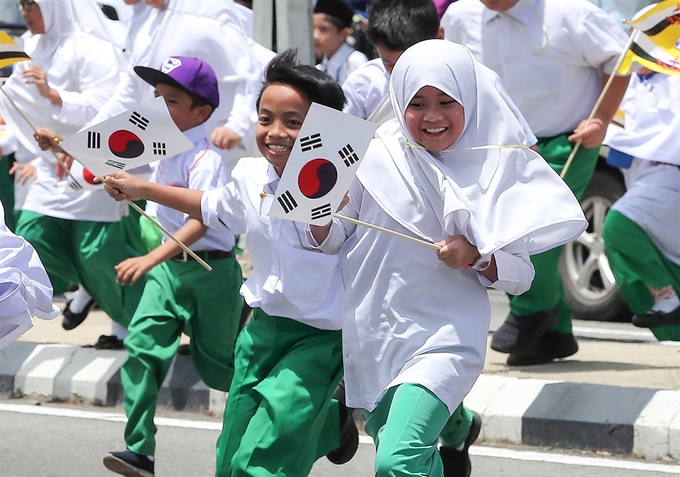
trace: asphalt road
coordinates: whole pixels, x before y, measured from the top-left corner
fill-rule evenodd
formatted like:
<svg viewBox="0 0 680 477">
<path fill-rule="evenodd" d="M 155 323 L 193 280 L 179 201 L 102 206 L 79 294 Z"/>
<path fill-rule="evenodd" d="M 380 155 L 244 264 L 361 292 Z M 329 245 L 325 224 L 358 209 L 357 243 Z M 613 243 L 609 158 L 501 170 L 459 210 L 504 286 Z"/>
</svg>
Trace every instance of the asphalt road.
<svg viewBox="0 0 680 477">
<path fill-rule="evenodd" d="M 0 401 L 0 477 L 104 477 L 113 475 L 102 466 L 101 460 L 108 450 L 122 450 L 123 417 L 119 410 L 51 405 L 34 406 L 27 401 Z M 680 474 L 680 466 L 675 466 L 603 457 L 552 453 L 534 449 L 515 449 L 481 446 L 473 446 L 473 476 L 525 477 L 529 476 L 574 477 L 592 476 L 603 477 L 647 477 Z M 193 477 L 214 475 L 214 445 L 218 435 L 219 420 L 208 416 L 185 413 L 157 419 L 159 425 L 156 475 Z M 337 467 L 322 459 L 315 466 L 311 475 L 315 477 L 368 477 L 372 475 L 374 453 L 372 443 L 363 435 L 358 455 L 348 464 Z"/>
</svg>

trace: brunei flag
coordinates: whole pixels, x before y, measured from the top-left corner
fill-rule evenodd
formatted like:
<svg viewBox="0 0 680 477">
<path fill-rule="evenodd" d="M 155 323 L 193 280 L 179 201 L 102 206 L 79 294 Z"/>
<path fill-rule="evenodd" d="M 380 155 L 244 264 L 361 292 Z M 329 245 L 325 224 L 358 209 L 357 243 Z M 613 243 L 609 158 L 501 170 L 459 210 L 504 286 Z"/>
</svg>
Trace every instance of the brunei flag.
<svg viewBox="0 0 680 477">
<path fill-rule="evenodd" d="M 663 48 L 670 49 L 674 48 L 680 37 L 680 0 L 666 0 L 645 9 L 637 13 L 635 17 L 629 23 L 632 27 L 648 36 L 655 44 Z"/>
<path fill-rule="evenodd" d="M 319 104 L 313 103 L 310 108 L 294 145 L 273 199 L 268 207 L 263 204 L 262 209 L 266 215 L 316 225 L 324 225 L 329 222 L 341 203 L 345 195 L 378 125 Z"/>
<path fill-rule="evenodd" d="M 5 32 L 0 32 L 0 68 L 3 68 L 17 62 L 22 61 L 30 60 L 30 58 L 16 43 L 11 37 L 10 35 Z"/>
<path fill-rule="evenodd" d="M 173 121 L 162 96 L 139 105 L 135 108 L 79 132 L 61 143 L 60 147 L 97 177 L 146 165 L 152 162 L 180 154 L 192 148 L 193 144 L 177 127 Z"/>
<path fill-rule="evenodd" d="M 636 70 L 641 66 L 649 69 L 653 71 L 665 74 L 680 76 L 680 50 L 677 48 L 664 48 L 655 43 L 650 37 L 639 31 L 634 33 L 634 37 L 629 49 L 624 55 L 623 59 L 617 73 L 623 75 L 627 75 Z"/>
</svg>

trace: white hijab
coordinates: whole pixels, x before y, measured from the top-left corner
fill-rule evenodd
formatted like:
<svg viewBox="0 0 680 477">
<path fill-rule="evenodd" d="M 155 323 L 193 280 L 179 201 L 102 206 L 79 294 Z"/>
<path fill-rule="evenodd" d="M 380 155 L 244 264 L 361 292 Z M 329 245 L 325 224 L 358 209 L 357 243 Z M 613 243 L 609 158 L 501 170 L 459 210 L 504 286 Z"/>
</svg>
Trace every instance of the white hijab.
<svg viewBox="0 0 680 477">
<path fill-rule="evenodd" d="M 518 121 L 466 47 L 449 41 L 429 40 L 416 44 L 401 55 L 391 75 L 389 94 L 397 117 L 380 127 L 357 176 L 369 193 L 391 217 L 418 236 L 430 241 L 438 241 L 453 235 L 464 235 L 484 255 L 488 255 L 510 243 L 523 238 L 530 254 L 542 252 L 576 239 L 587 225 L 578 202 L 565 184 L 540 155 L 523 146 L 525 136 Z M 405 121 L 406 106 L 423 86 L 433 86 L 449 95 L 463 106 L 465 118 L 464 130 L 458 140 L 444 152 L 432 153 L 417 145 L 407 129 Z"/>
</svg>

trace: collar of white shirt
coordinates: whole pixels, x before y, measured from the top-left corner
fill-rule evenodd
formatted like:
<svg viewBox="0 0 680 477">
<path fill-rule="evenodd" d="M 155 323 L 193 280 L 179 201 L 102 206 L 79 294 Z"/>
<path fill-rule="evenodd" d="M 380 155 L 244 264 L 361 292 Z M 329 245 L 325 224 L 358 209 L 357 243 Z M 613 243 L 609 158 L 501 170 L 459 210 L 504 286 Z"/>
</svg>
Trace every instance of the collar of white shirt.
<svg viewBox="0 0 680 477">
<path fill-rule="evenodd" d="M 279 183 L 280 179 L 278 174 L 272 164 L 268 164 L 267 175 L 267 183 L 266 185 L 267 193 L 274 194 Z"/>
<path fill-rule="evenodd" d="M 205 123 L 204 123 L 184 131 L 183 130 L 183 134 L 194 144 L 198 143 L 201 139 L 207 138 L 207 133 Z"/>
<path fill-rule="evenodd" d="M 529 23 L 531 16 L 536 14 L 536 9 L 535 5 L 538 0 L 519 0 L 514 6 L 504 12 L 504 13 L 525 25 Z M 502 13 L 484 7 L 483 12 L 483 21 L 485 24 L 498 17 Z"/>
<path fill-rule="evenodd" d="M 329 59 L 325 54 L 322 61 L 323 68 L 325 72 L 326 72 L 337 80 L 337 74 L 342 67 L 349 56 L 352 52 L 353 49 L 345 43 L 343 43 L 336 53 Z"/>
</svg>

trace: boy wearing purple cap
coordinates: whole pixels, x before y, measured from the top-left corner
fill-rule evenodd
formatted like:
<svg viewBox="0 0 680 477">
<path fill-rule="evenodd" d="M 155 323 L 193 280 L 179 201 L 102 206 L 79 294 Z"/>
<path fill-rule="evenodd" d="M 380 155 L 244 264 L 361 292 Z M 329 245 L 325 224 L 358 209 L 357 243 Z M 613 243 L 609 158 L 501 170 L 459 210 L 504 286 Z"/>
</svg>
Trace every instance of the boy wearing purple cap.
<svg viewBox="0 0 680 477">
<path fill-rule="evenodd" d="M 147 280 L 141 300 L 130 324 L 125 344 L 129 355 L 121 371 L 128 421 L 124 433 L 127 449 L 121 452 L 112 452 L 105 456 L 103 462 L 108 469 L 123 475 L 154 476 L 155 428 L 153 421 L 158 393 L 178 349 L 182 331 L 190 336 L 191 357 L 200 377 L 211 388 L 228 392 L 233 374 L 233 350 L 242 302 L 238 292 L 242 279 L 241 270 L 233 254 L 234 238 L 231 234 L 210 230 L 199 220 L 169 207 L 157 205 L 157 217 L 161 224 L 212 266 L 213 271 L 207 271 L 172 241 L 167 240 L 146 255 L 122 261 L 116 268 L 118 283 L 132 285 L 146 273 Z M 164 97 L 173 121 L 195 145 L 190 151 L 159 161 L 151 181 L 171 186 L 202 190 L 221 188 L 227 183 L 228 173 L 218 151 L 208 138 L 205 123 L 219 104 L 218 83 L 213 69 L 200 59 L 177 56 L 166 58 L 159 70 L 138 66 L 134 70 L 142 79 L 155 87 L 155 95 Z"/>
</svg>

